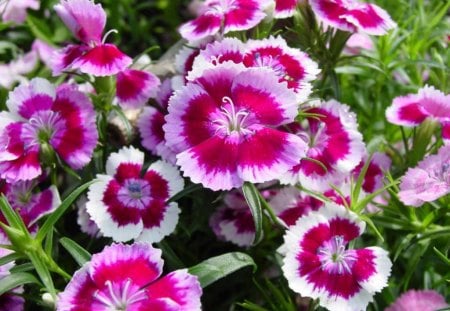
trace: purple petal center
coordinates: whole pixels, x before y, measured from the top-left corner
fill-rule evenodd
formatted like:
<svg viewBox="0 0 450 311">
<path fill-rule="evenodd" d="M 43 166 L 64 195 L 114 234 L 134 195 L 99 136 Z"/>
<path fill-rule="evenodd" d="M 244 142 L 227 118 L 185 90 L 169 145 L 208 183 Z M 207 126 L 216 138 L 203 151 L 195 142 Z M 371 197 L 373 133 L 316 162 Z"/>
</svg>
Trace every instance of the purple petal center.
<svg viewBox="0 0 450 311">
<path fill-rule="evenodd" d="M 50 143 L 52 138 L 59 132 L 65 128 L 65 121 L 61 117 L 59 113 L 49 110 L 42 110 L 44 111 L 39 111 L 33 114 L 33 116 L 29 119 L 28 123 L 24 125 L 23 130 L 22 137 L 27 145 L 29 146 L 46 143 Z"/>
<path fill-rule="evenodd" d="M 318 248 L 317 254 L 321 263 L 323 270 L 331 274 L 350 274 L 353 265 L 357 258 L 353 250 L 346 250 L 346 243 L 342 235 L 332 237 L 330 240 L 324 242 L 322 246 Z"/>
<path fill-rule="evenodd" d="M 132 178 L 126 180 L 118 192 L 117 196 L 120 202 L 126 206 L 132 208 L 137 208 L 142 210 L 147 207 L 151 200 L 151 189 L 150 185 L 147 181 L 140 179 Z"/>
</svg>

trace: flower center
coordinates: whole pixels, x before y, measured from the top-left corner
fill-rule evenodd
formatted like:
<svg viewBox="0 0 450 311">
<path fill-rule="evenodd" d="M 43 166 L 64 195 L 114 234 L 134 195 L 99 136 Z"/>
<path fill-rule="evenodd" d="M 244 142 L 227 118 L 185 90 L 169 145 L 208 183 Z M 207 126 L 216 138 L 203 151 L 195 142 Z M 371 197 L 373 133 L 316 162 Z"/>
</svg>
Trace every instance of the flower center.
<svg viewBox="0 0 450 311">
<path fill-rule="evenodd" d="M 236 3 L 235 5 L 235 0 L 218 0 L 211 4 L 211 10 L 215 11 L 221 14 L 225 14 L 230 11 L 237 8 Z"/>
<path fill-rule="evenodd" d="M 261 53 L 257 52 L 255 53 L 254 54 L 254 63 L 255 67 L 268 67 L 274 70 L 275 74 L 280 77 L 285 77 L 286 75 L 285 69 L 283 65 L 279 62 L 278 57 L 278 56 L 274 57 L 271 55 L 261 55 Z"/>
<path fill-rule="evenodd" d="M 225 96 L 221 101 L 225 104 L 221 107 L 220 114 L 217 119 L 212 122 L 217 125 L 217 131 L 223 131 L 229 135 L 234 132 L 240 133 L 245 135 L 251 133 L 251 130 L 245 128 L 246 124 L 246 120 L 249 114 L 245 109 L 241 109 L 237 111 L 235 105 L 230 97 Z"/>
<path fill-rule="evenodd" d="M 353 250 L 346 250 L 346 243 L 343 236 L 335 236 L 328 241 L 327 241 L 320 247 L 318 249 L 317 254 L 321 263 L 322 269 L 331 274 L 336 274 L 351 273 L 351 269 L 353 264 L 356 260 L 356 256 Z"/>
<path fill-rule="evenodd" d="M 148 298 L 146 293 L 144 290 L 133 284 L 129 277 L 126 281 L 121 283 L 122 284 L 113 283 L 109 280 L 105 282 L 106 287 L 102 290 L 97 290 L 94 294 L 94 298 L 99 302 L 106 306 L 109 310 L 120 311 L 125 311 L 130 306 L 135 303 L 139 302 Z"/>
<path fill-rule="evenodd" d="M 123 204 L 128 207 L 141 209 L 141 210 L 146 208 L 150 202 L 151 195 L 151 191 L 150 186 L 147 181 L 140 179 L 133 178 L 125 181 L 123 185 L 120 189 L 117 194 L 119 201 Z"/>
<path fill-rule="evenodd" d="M 23 130 L 22 136 L 24 140 L 27 145 L 31 145 L 49 143 L 52 138 L 57 134 L 57 132 L 63 129 L 65 124 L 64 121 L 57 112 L 48 110 L 44 111 L 38 111 L 29 119 L 28 123 L 24 125 Z"/>
</svg>

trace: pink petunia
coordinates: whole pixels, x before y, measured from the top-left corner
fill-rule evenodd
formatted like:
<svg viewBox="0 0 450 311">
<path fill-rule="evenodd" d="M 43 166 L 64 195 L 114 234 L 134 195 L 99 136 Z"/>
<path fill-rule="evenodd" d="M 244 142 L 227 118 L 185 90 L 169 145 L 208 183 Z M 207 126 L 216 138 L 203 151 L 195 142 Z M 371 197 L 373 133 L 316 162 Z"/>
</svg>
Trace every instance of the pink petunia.
<svg viewBox="0 0 450 311">
<path fill-rule="evenodd" d="M 288 229 L 284 237 L 284 247 L 286 255 L 282 269 L 290 288 L 303 296 L 318 299 L 320 305 L 332 311 L 351 310 L 365 310 L 369 302 L 373 301 L 373 295 L 386 287 L 392 264 L 386 251 L 378 247 L 370 247 L 358 249 L 347 249 L 349 242 L 360 236 L 365 228 L 365 223 L 359 220 L 357 215 L 336 204 L 326 203 L 323 207 L 299 219 L 296 224 Z"/>
<path fill-rule="evenodd" d="M 343 179 L 342 175 L 351 172 L 360 162 L 365 152 L 365 146 L 363 142 L 361 133 L 357 130 L 357 123 L 355 114 L 351 112 L 349 107 L 334 100 L 321 103 L 317 106 L 306 109 L 306 112 L 312 114 L 299 124 L 292 124 L 288 130 L 293 131 L 307 142 L 309 146 L 307 152 L 306 157 L 314 160 L 304 159 L 300 159 L 297 165 L 281 178 L 281 182 L 285 184 L 294 184 L 299 183 L 308 189 L 319 191 L 330 188 L 330 184 L 338 183 Z"/>
<path fill-rule="evenodd" d="M 247 30 L 257 25 L 266 15 L 263 10 L 270 2 L 266 0 L 206 0 L 199 10 L 199 16 L 195 19 L 184 24 L 180 27 L 179 31 L 182 37 L 190 41 L 199 40 L 218 33 L 225 34 L 232 31 L 238 31 Z"/>
<path fill-rule="evenodd" d="M 168 311 L 179 310 L 200 311 L 202 290 L 197 277 L 188 273 L 186 269 L 177 270 L 161 277 L 164 262 L 161 257 L 161 251 L 145 243 L 135 243 L 131 245 L 113 244 L 105 248 L 102 252 L 93 255 L 90 261 L 77 271 L 63 292 L 59 294 L 56 310 L 61 311 L 90 310 L 125 310 L 148 311 L 153 310 Z"/>
<path fill-rule="evenodd" d="M 141 108 L 145 105 L 149 98 L 154 97 L 161 81 L 153 74 L 147 71 L 132 69 L 127 69 L 117 74 L 116 91 L 116 95 L 120 106 L 124 108 L 131 109 Z"/>
<path fill-rule="evenodd" d="M 422 205 L 426 202 L 431 202 L 450 193 L 450 145 L 442 146 L 436 155 L 429 155 L 414 168 L 410 168 L 402 178 L 398 195 L 400 200 L 405 204 L 411 206 L 418 207 Z"/>
<path fill-rule="evenodd" d="M 192 181 L 214 190 L 227 190 L 242 186 L 245 181 L 260 183 L 278 178 L 293 166 L 305 153 L 306 143 L 295 135 L 280 131 L 276 127 L 292 122 L 297 114 L 297 104 L 295 94 L 273 76 L 271 70 L 264 68 L 249 68 L 227 62 L 207 70 L 195 82 L 190 82 L 171 97 L 164 127 L 166 140 L 177 154 L 177 163 L 186 176 L 190 177 Z"/>
<path fill-rule="evenodd" d="M 63 70 L 72 69 L 77 69 L 84 73 L 90 74 L 96 76 L 108 76 L 116 74 L 126 69 L 132 63 L 132 59 L 119 50 L 116 46 L 112 44 L 104 43 L 102 36 L 106 22 L 106 14 L 101 5 L 97 4 L 90 0 L 62 0 L 54 8 L 58 15 L 75 36 L 83 44 L 79 45 L 70 45 L 56 53 L 53 63 L 53 75 L 59 75 Z"/>
<path fill-rule="evenodd" d="M 42 172 L 39 154 L 42 149 L 50 148 L 54 150 L 58 156 L 74 169 L 80 169 L 90 162 L 98 137 L 94 108 L 88 97 L 74 88 L 67 85 L 57 88 L 45 79 L 35 78 L 27 85 L 23 84 L 14 89 L 10 94 L 6 104 L 10 112 L 0 112 L 0 177 L 10 182 L 22 180 L 30 180 L 40 176 Z"/>
<path fill-rule="evenodd" d="M 444 297 L 436 291 L 432 290 L 409 290 L 404 293 L 391 305 L 384 311 L 434 311 L 444 309 L 449 306 L 446 302 Z"/>
<path fill-rule="evenodd" d="M 371 35 L 383 35 L 397 26 L 386 11 L 374 4 L 361 3 L 357 0 L 310 0 L 309 2 L 314 12 L 321 21 L 338 29 L 351 32 L 362 32 Z"/>
<path fill-rule="evenodd" d="M 27 9 L 38 10 L 40 6 L 40 0 L 7 0 L 0 2 L 0 10 L 1 16 L 0 14 L 1 19 L 4 23 L 11 22 L 18 24 L 21 24 L 25 22 L 27 14 Z"/>
<path fill-rule="evenodd" d="M 88 194 L 87 211 L 104 236 L 111 237 L 115 241 L 126 241 L 134 239 L 151 243 L 158 242 L 167 235 L 173 232 L 178 222 L 179 209 L 176 202 L 167 202 L 170 197 L 183 189 L 184 183 L 177 170 L 174 166 L 162 161 L 153 162 L 144 173 L 142 172 L 144 161 L 144 153 L 132 147 L 124 147 L 116 153 L 112 153 L 109 157 L 106 164 L 106 175 L 101 174 L 97 175 L 98 182 L 90 186 Z"/>
</svg>

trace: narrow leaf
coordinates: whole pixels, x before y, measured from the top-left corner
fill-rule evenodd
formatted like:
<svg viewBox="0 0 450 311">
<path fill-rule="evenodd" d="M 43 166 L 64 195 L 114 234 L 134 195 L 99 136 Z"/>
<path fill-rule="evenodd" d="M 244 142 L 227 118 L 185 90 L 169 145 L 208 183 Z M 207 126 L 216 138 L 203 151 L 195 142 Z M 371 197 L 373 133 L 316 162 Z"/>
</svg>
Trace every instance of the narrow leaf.
<svg viewBox="0 0 450 311">
<path fill-rule="evenodd" d="M 9 291 L 10 290 L 22 285 L 27 284 L 33 283 L 36 284 L 40 284 L 39 282 L 32 274 L 24 272 L 18 272 L 6 276 L 6 277 L 2 278 L 0 284 L 0 296 Z"/>
<path fill-rule="evenodd" d="M 67 250 L 80 267 L 82 266 L 91 259 L 91 254 L 76 242 L 66 237 L 62 237 L 59 241 L 63 247 Z"/>
<path fill-rule="evenodd" d="M 203 288 L 217 281 L 242 268 L 249 266 L 253 266 L 253 271 L 255 271 L 257 267 L 255 263 L 251 257 L 246 254 L 238 252 L 233 252 L 210 258 L 188 269 L 190 273 L 197 276 L 202 287 Z"/>
<path fill-rule="evenodd" d="M 242 188 L 246 201 L 249 206 L 254 220 L 255 228 L 255 235 L 253 245 L 258 244 L 262 240 L 263 236 L 263 228 L 262 209 L 259 192 L 256 188 L 252 183 L 246 182 Z"/>
</svg>

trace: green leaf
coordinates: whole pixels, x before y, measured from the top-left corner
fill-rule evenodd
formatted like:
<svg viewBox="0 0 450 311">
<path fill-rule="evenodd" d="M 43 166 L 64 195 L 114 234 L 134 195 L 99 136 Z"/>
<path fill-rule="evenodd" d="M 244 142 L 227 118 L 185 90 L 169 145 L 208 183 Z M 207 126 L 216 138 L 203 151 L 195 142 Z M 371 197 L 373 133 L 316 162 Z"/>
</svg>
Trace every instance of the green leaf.
<svg viewBox="0 0 450 311">
<path fill-rule="evenodd" d="M 59 241 L 63 247 L 67 250 L 80 267 L 82 266 L 91 259 L 91 254 L 76 242 L 66 237 L 62 237 Z"/>
<path fill-rule="evenodd" d="M 0 267 L 8 263 L 16 260 L 22 258 L 22 256 L 16 253 L 12 253 L 3 257 L 0 257 Z"/>
<path fill-rule="evenodd" d="M 168 200 L 168 202 L 172 202 L 176 201 L 185 196 L 195 191 L 203 188 L 201 184 L 192 184 L 188 186 L 184 188 L 184 189 L 177 193 Z"/>
<path fill-rule="evenodd" d="M 56 297 L 56 292 L 52 278 L 49 270 L 47 266 L 44 262 L 42 258 L 35 253 L 33 252 L 29 252 L 31 253 L 27 254 L 28 258 L 29 258 L 46 289 L 53 297 Z"/>
<path fill-rule="evenodd" d="M 36 284 L 40 284 L 40 283 L 32 274 L 24 272 L 17 272 L 19 273 L 14 273 L 2 278 L 0 284 L 0 296 L 10 290 L 22 285 L 27 284 L 33 283 Z"/>
<path fill-rule="evenodd" d="M 262 240 L 263 236 L 263 227 L 262 210 L 262 206 L 260 200 L 260 196 L 259 192 L 256 188 L 252 183 L 246 182 L 242 188 L 246 201 L 249 206 L 254 220 L 255 228 L 255 235 L 253 245 L 258 244 Z"/>
<path fill-rule="evenodd" d="M 18 214 L 11 206 L 7 200 L 3 193 L 0 198 L 0 209 L 8 223 L 12 228 L 22 231 L 24 231 L 24 233 L 28 233 L 28 231 L 22 219 Z"/>
<path fill-rule="evenodd" d="M 98 180 L 92 180 L 80 186 L 72 192 L 50 216 L 46 220 L 38 232 L 35 239 L 41 242 L 52 229 L 53 231 L 53 227 L 56 223 L 62 216 L 65 212 L 79 196 L 82 193 L 91 185 Z"/>
<path fill-rule="evenodd" d="M 189 273 L 197 276 L 202 287 L 203 288 L 217 281 L 242 268 L 249 266 L 253 266 L 253 273 L 257 267 L 255 263 L 251 257 L 246 254 L 238 252 L 233 252 L 210 258 L 188 269 Z"/>
<path fill-rule="evenodd" d="M 51 38 L 52 36 L 51 31 L 48 25 L 45 21 L 45 20 L 35 17 L 28 13 L 27 18 L 27 24 L 31 31 L 36 37 L 45 41 L 48 43 L 52 43 L 52 39 Z"/>
</svg>

